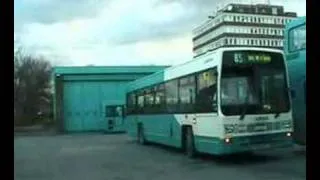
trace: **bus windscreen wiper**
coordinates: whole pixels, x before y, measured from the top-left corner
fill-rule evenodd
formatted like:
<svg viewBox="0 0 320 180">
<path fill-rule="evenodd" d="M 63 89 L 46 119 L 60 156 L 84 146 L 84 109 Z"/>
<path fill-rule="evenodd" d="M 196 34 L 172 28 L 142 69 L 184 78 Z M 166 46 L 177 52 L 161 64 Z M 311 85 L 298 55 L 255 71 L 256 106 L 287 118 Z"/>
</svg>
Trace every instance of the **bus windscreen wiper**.
<svg viewBox="0 0 320 180">
<path fill-rule="evenodd" d="M 242 120 L 243 120 L 246 114 L 248 103 L 249 105 L 249 93 L 247 93 L 246 99 L 243 110 L 239 119 Z"/>
</svg>

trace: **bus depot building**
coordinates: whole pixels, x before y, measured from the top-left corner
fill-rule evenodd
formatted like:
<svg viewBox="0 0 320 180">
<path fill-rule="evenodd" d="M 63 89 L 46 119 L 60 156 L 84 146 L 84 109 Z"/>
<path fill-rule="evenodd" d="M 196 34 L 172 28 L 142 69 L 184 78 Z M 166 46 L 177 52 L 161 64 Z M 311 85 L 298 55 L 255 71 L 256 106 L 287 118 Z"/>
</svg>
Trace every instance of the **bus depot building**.
<svg viewBox="0 0 320 180">
<path fill-rule="evenodd" d="M 125 91 L 128 82 L 132 81 L 162 70 L 169 66 L 80 66 L 78 67 L 55 67 L 53 71 L 53 103 L 54 119 L 57 125 L 58 131 L 66 133 L 71 132 L 88 132 L 92 131 L 111 132 L 118 132 L 125 131 L 124 114 L 124 107 L 126 98 Z"/>
</svg>

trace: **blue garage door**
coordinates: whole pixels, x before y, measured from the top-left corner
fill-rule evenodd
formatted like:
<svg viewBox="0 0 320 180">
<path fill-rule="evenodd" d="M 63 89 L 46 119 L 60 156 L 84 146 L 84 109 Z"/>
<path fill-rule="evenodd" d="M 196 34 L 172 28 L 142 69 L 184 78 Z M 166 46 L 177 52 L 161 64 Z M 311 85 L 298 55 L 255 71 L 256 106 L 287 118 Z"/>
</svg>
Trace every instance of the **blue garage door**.
<svg viewBox="0 0 320 180">
<path fill-rule="evenodd" d="M 120 99 L 124 99 L 124 87 L 121 83 L 117 82 L 95 81 L 69 81 L 64 83 L 64 113 L 65 131 L 102 131 L 107 129 L 107 123 L 104 114 L 105 103 L 109 101 L 116 101 Z"/>
</svg>

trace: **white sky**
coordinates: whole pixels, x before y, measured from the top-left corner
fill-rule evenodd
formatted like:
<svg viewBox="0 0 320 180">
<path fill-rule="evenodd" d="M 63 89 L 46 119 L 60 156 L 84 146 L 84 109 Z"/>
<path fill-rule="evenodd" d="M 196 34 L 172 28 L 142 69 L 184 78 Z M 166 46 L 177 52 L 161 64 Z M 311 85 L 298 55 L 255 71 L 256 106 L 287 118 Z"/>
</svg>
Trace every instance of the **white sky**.
<svg viewBox="0 0 320 180">
<path fill-rule="evenodd" d="M 174 65 L 190 60 L 192 57 L 192 29 L 205 20 L 207 16 L 219 6 L 231 2 L 237 3 L 242 2 L 255 2 L 259 3 L 267 1 L 258 0 L 139 0 L 22 0 L 14 0 L 14 13 L 15 27 L 14 38 L 16 42 L 24 47 L 26 51 L 47 57 L 55 65 L 79 66 L 91 64 L 99 65 Z M 306 15 L 306 0 L 270 0 L 271 4 L 278 5 L 283 5 L 286 11 L 293 11 L 298 13 L 298 17 Z"/>
</svg>

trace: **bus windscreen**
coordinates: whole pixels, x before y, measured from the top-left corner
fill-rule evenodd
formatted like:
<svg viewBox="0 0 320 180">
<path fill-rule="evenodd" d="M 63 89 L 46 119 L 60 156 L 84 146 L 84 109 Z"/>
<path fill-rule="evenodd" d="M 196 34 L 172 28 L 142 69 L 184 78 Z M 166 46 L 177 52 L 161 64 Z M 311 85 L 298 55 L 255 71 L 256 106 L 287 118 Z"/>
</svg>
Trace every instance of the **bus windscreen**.
<svg viewBox="0 0 320 180">
<path fill-rule="evenodd" d="M 278 114 L 284 112 L 288 112 L 290 107 L 286 73 L 286 68 L 283 56 L 281 53 L 254 51 L 226 51 L 223 55 L 223 61 L 222 65 L 220 102 L 222 113 L 225 115 L 231 115 L 250 114 L 271 113 Z"/>
</svg>

